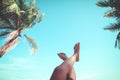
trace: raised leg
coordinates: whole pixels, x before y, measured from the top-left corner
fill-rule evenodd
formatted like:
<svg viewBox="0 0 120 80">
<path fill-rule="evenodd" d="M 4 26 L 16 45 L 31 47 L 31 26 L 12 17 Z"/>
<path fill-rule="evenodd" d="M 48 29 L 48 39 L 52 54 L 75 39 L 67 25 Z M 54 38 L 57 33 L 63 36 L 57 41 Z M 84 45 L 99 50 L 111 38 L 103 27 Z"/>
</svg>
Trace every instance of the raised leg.
<svg viewBox="0 0 120 80">
<path fill-rule="evenodd" d="M 74 68 L 72 68 L 71 72 L 68 74 L 67 79 L 68 80 L 76 80 L 76 76 Z M 64 53 L 59 53 L 58 56 L 64 61 L 68 59 L 67 55 Z"/>
<path fill-rule="evenodd" d="M 55 68 L 55 69 L 52 75 L 50 80 L 66 80 L 68 75 L 70 75 L 70 73 L 71 73 L 73 68 L 74 62 L 79 61 L 79 47 L 80 49 L 79 44 L 78 42 L 74 47 L 74 54 L 69 58 L 65 60 L 62 64 Z"/>
</svg>

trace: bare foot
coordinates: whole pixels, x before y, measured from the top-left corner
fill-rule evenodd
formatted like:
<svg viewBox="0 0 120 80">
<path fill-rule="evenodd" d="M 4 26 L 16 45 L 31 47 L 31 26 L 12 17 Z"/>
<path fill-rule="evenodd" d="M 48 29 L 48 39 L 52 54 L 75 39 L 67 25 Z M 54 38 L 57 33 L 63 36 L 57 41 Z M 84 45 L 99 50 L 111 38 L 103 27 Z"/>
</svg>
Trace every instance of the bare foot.
<svg viewBox="0 0 120 80">
<path fill-rule="evenodd" d="M 67 58 L 68 60 L 68 58 L 65 53 L 61 53 L 63 52 L 59 53 L 58 54 L 58 55 L 64 62 Z"/>
<path fill-rule="evenodd" d="M 76 43 L 74 47 L 74 55 L 76 55 L 76 61 L 79 61 L 79 55 L 80 43 Z"/>
</svg>

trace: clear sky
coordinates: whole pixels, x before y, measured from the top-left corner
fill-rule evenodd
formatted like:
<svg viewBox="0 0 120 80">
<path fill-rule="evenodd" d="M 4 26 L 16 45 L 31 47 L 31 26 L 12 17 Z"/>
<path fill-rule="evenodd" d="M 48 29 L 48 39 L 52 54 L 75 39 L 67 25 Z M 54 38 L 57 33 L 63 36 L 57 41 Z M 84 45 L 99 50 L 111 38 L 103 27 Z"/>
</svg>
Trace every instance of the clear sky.
<svg viewBox="0 0 120 80">
<path fill-rule="evenodd" d="M 80 42 L 81 46 L 80 47 L 80 62 L 75 63 L 74 67 L 76 72 L 77 78 L 77 80 L 120 80 L 120 50 L 114 48 L 114 44 L 117 32 L 113 33 L 113 32 L 103 30 L 103 28 L 113 22 L 116 22 L 112 19 L 108 19 L 103 17 L 104 14 L 106 10 L 109 10 L 107 8 L 103 8 L 96 6 L 96 4 L 97 0 L 37 0 L 37 4 L 39 8 L 40 6 L 41 12 L 45 12 L 45 17 L 41 23 L 35 25 L 34 27 L 30 29 L 25 31 L 24 33 L 27 34 L 35 39 L 36 39 L 39 44 L 39 48 L 37 53 L 33 56 L 30 55 L 30 49 L 24 38 L 24 36 L 22 37 L 20 42 L 16 47 L 16 48 L 12 50 L 8 53 L 3 56 L 0 60 L 0 80 L 49 80 L 52 73 L 55 67 L 62 63 L 62 62 L 57 55 L 58 52 L 64 52 L 70 57 L 73 53 L 73 47 L 75 43 Z"/>
</svg>

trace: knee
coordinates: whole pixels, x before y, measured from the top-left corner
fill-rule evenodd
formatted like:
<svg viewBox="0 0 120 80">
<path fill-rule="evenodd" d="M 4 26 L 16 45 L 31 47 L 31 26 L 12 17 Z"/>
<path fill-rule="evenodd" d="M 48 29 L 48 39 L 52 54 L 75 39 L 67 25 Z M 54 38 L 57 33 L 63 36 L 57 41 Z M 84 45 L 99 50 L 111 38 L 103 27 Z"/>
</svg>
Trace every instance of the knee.
<svg viewBox="0 0 120 80">
<path fill-rule="evenodd" d="M 55 68 L 55 71 L 58 72 L 63 72 L 65 70 L 60 66 L 59 66 Z"/>
<path fill-rule="evenodd" d="M 59 76 L 64 73 L 62 68 L 58 66 L 58 68 L 57 66 L 54 70 L 51 78 L 55 78 L 54 77 L 56 78 L 58 76 Z"/>
</svg>

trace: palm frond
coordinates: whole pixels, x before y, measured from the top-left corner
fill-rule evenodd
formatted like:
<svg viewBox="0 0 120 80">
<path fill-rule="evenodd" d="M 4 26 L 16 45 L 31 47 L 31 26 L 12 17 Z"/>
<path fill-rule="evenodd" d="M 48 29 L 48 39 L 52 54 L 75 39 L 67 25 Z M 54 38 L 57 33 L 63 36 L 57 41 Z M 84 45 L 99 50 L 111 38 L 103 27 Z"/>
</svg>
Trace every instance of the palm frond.
<svg viewBox="0 0 120 80">
<path fill-rule="evenodd" d="M 36 11 L 32 11 L 31 9 L 26 12 L 27 16 L 25 16 L 26 18 L 22 20 L 24 21 L 22 21 L 25 26 L 26 24 L 26 28 L 31 28 L 33 25 L 38 15 L 38 12 Z"/>
<path fill-rule="evenodd" d="M 8 6 L 12 4 L 16 3 L 15 0 L 1 0 L 2 4 L 6 6 Z"/>
<path fill-rule="evenodd" d="M 117 46 L 117 39 L 115 42 L 115 49 Z"/>
<path fill-rule="evenodd" d="M 120 31 L 117 35 L 115 43 L 115 49 L 117 46 L 120 50 Z"/>
<path fill-rule="evenodd" d="M 10 22 L 12 22 L 14 21 L 10 21 L 12 20 L 7 16 L 0 15 L 0 29 L 7 28 L 8 28 L 13 30 L 14 28 L 13 24 Z M 14 23 L 14 24 L 15 24 L 16 23 Z"/>
<path fill-rule="evenodd" d="M 104 0 L 103 1 L 99 1 L 95 4 L 98 6 L 103 7 L 110 7 L 110 3 L 108 1 Z"/>
<path fill-rule="evenodd" d="M 2 0 L 1 3 L 3 9 L 0 10 L 0 14 L 6 14 L 11 13 L 15 13 L 20 16 L 20 9 L 16 3 L 16 0 Z"/>
<path fill-rule="evenodd" d="M 8 35 L 8 34 L 11 32 L 7 31 L 2 32 L 4 31 L 0 32 L 0 37 Z"/>
<path fill-rule="evenodd" d="M 38 23 L 42 21 L 44 17 L 45 14 L 43 12 L 40 17 L 39 17 L 37 21 Z"/>
<path fill-rule="evenodd" d="M 15 3 L 11 5 L 6 7 L 6 8 L 3 9 L 5 10 L 2 10 L 3 14 L 12 13 L 16 13 L 19 17 L 20 15 L 20 10 L 16 3 Z"/>
<path fill-rule="evenodd" d="M 13 28 L 15 29 L 17 24 L 16 25 L 16 21 L 15 23 L 12 19 L 8 18 L 8 20 L 10 24 L 12 27 Z"/>
<path fill-rule="evenodd" d="M 0 24 L 1 22 L 0 27 L 7 27 L 8 27 L 14 30 L 18 29 L 19 27 L 17 26 L 19 26 L 21 21 L 18 15 L 14 13 L 10 13 L 8 14 L 3 14 L 5 15 L 1 14 L 3 15 L 0 14 Z M 3 26 L 3 25 L 4 25 L 5 26 Z"/>
<path fill-rule="evenodd" d="M 111 24 L 111 25 L 103 29 L 105 30 L 116 31 L 120 30 L 120 23 L 114 23 L 116 24 Z"/>
<path fill-rule="evenodd" d="M 35 4 L 36 0 L 34 0 L 30 3 L 30 7 L 32 10 L 35 6 Z"/>
<path fill-rule="evenodd" d="M 120 11 L 116 11 L 115 15 L 114 15 L 117 21 L 120 21 Z"/>
<path fill-rule="evenodd" d="M 24 4 L 24 0 L 16 0 L 16 2 L 20 9 L 23 10 L 24 8 L 23 9 Z"/>
<path fill-rule="evenodd" d="M 117 11 L 114 9 L 110 9 L 112 10 L 107 11 L 104 16 L 105 17 L 109 18 L 110 17 L 115 17 L 115 15 Z"/>
<path fill-rule="evenodd" d="M 117 9 L 118 10 L 119 9 L 120 11 L 120 0 L 109 0 L 108 2 L 110 3 L 110 7 L 113 8 Z"/>
<path fill-rule="evenodd" d="M 26 35 L 24 35 L 29 43 L 29 44 L 31 48 L 31 53 L 33 56 L 36 52 L 38 48 L 38 45 L 36 41 L 32 38 Z"/>
<path fill-rule="evenodd" d="M 120 40 L 120 31 L 117 35 L 117 38 L 115 39 Z"/>
<path fill-rule="evenodd" d="M 0 12 L 4 7 L 3 3 L 2 5 L 2 0 L 0 0 Z"/>
</svg>

